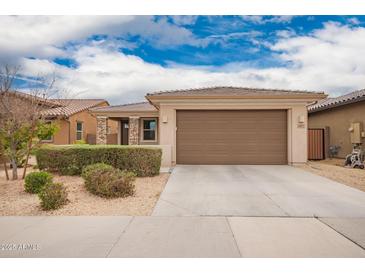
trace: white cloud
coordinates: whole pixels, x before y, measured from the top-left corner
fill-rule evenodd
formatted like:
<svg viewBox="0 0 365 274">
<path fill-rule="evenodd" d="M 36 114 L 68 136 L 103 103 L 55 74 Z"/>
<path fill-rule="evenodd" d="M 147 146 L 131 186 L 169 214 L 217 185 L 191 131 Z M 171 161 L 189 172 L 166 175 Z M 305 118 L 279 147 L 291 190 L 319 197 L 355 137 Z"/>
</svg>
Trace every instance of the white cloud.
<svg viewBox="0 0 365 274">
<path fill-rule="evenodd" d="M 282 39 L 270 49 L 283 52 L 279 57 L 284 61 L 291 63 L 290 70 L 291 75 L 287 79 L 293 78 L 298 84 L 310 89 L 322 89 L 338 93 L 354 89 L 365 87 L 365 29 L 360 27 L 353 28 L 332 22 L 325 24 L 323 29 L 316 30 L 309 36 L 290 37 Z"/>
<path fill-rule="evenodd" d="M 134 17 L 124 16 L 35 16 L 0 16 L 0 55 L 3 56 L 5 55 L 11 58 L 22 56 L 35 56 L 39 57 L 60 56 L 65 55 L 61 47 L 67 42 L 79 39 L 86 38 L 91 34 L 108 32 L 116 26 L 129 21 Z"/>
<path fill-rule="evenodd" d="M 265 16 L 249 15 L 247 16 L 242 16 L 242 18 L 246 21 L 256 24 L 263 25 L 261 24 L 274 23 L 290 23 L 294 16 L 275 16 L 269 17 Z"/>
<path fill-rule="evenodd" d="M 274 16 L 271 18 L 266 20 L 266 23 L 290 23 L 294 16 Z"/>
<path fill-rule="evenodd" d="M 348 19 L 347 22 L 354 25 L 358 25 L 362 22 L 356 17 L 352 17 Z"/>
<path fill-rule="evenodd" d="M 126 37 L 130 35 L 140 36 L 140 41 L 145 41 L 157 47 L 170 47 L 182 44 L 189 44 L 199 46 L 202 42 L 195 38 L 191 32 L 185 28 L 168 22 L 167 18 L 156 19 L 152 16 L 0 16 L 0 60 L 10 60 L 14 62 L 20 57 L 35 57 L 40 58 L 67 57 L 68 52 L 65 51 L 65 46 L 71 42 L 75 44 L 84 43 L 86 39 L 92 35 L 108 35 L 112 37 Z M 118 47 L 130 47 L 130 42 L 118 40 Z M 182 18 L 177 20 L 188 22 L 193 19 Z M 113 39 L 109 37 L 108 40 Z"/>
<path fill-rule="evenodd" d="M 296 35 L 296 32 L 292 29 L 287 29 L 283 30 L 280 30 L 276 31 L 276 35 L 281 38 L 287 38 L 292 37 Z"/>
<path fill-rule="evenodd" d="M 246 41 L 250 41 L 253 45 L 257 45 L 260 43 L 255 39 L 263 34 L 261 33 L 263 32 L 251 30 L 253 31 L 239 32 L 234 32 L 223 34 L 217 34 L 211 35 L 206 37 L 200 41 L 200 45 L 203 47 L 210 44 L 218 44 L 223 48 L 231 49 L 232 50 L 230 42 L 235 40 L 238 41 L 241 39 L 245 39 Z M 255 48 L 249 48 L 251 49 L 247 49 L 247 50 L 251 50 Z"/>
<path fill-rule="evenodd" d="M 152 44 L 153 46 L 166 48 L 167 47 L 173 47 L 177 45 L 187 44 L 192 45 L 199 46 L 201 42 L 195 37 L 191 31 L 183 27 L 179 26 L 169 23 L 167 18 L 163 17 L 156 19 L 152 17 L 146 16 L 137 16 L 134 20 L 128 23 L 123 25 L 123 29 L 119 29 L 117 33 L 122 34 L 140 35 L 141 40 L 144 40 Z"/>
<path fill-rule="evenodd" d="M 175 24 L 178 25 L 194 25 L 196 22 L 198 18 L 198 16 L 188 15 L 176 15 L 174 16 L 170 16 Z"/>
<path fill-rule="evenodd" d="M 183 88 L 191 88 L 221 85 L 227 86 L 231 85 L 236 86 L 314 90 L 323 90 L 336 95 L 356 89 L 365 88 L 365 28 L 359 27 L 351 27 L 332 22 L 306 36 L 283 35 L 277 43 L 267 45 L 275 52 L 280 61 L 287 63 L 287 67 L 253 68 L 249 64 L 233 62 L 222 67 L 202 67 L 184 66 L 174 63 L 167 67 L 149 63 L 136 56 L 123 54 L 112 47 L 107 47 L 96 44 L 76 48 L 73 52 L 69 52 L 70 58 L 74 58 L 79 65 L 77 68 L 68 68 L 40 59 L 23 59 L 24 74 L 29 76 L 38 74 L 40 70 L 44 74 L 56 73 L 59 78 L 56 84 L 61 88 L 66 88 L 80 94 L 84 97 L 102 97 L 107 99 L 113 104 L 142 100 L 146 92 L 161 90 Z"/>
</svg>

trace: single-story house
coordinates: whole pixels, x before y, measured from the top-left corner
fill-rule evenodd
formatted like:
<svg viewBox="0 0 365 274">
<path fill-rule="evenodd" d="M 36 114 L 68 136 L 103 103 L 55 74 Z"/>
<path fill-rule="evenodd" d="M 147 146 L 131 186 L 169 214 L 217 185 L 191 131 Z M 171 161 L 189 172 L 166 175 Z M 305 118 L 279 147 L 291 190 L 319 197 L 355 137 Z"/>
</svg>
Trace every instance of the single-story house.
<svg viewBox="0 0 365 274">
<path fill-rule="evenodd" d="M 56 122 L 59 127 L 59 129 L 56 134 L 47 140 L 43 140 L 42 142 L 60 145 L 71 144 L 82 140 L 94 144 L 96 143 L 96 116 L 88 110 L 91 108 L 98 107 L 109 106 L 109 103 L 103 99 L 53 99 L 40 97 L 35 95 L 17 91 L 2 92 L 1 94 L 6 96 L 4 100 L 11 108 L 15 109 L 19 108 L 25 110 L 36 102 L 41 110 L 44 119 L 51 123 L 52 122 Z M 117 144 L 117 135 L 118 123 L 112 120 L 109 124 L 107 138 L 108 143 L 113 144 Z"/>
<path fill-rule="evenodd" d="M 365 120 L 365 89 L 349 93 L 345 95 L 334 98 L 329 98 L 321 100 L 314 104 L 308 106 L 309 120 L 308 124 L 310 129 L 323 129 L 325 132 L 325 153 L 328 157 L 329 146 L 338 146 L 338 152 L 336 156 L 340 158 L 345 158 L 347 154 L 351 153 L 354 144 L 362 144 L 362 148 L 365 149 L 365 134 L 364 130 Z"/>
<path fill-rule="evenodd" d="M 125 145 L 147 145 L 158 146 L 163 149 L 163 166 L 172 166 L 176 164 L 286 164 L 305 163 L 307 159 L 307 105 L 325 98 L 326 94 L 318 92 L 228 87 L 213 87 L 207 88 L 180 90 L 151 93 L 146 95 L 147 102 L 115 106 L 96 107 L 91 110 L 97 117 L 97 143 L 102 144 L 106 143 L 107 128 L 109 121 L 118 121 L 119 126 L 118 135 L 118 144 Z"/>
<path fill-rule="evenodd" d="M 73 144 L 79 141 L 85 141 L 86 143 L 95 144 L 96 142 L 96 116 L 88 110 L 94 107 L 102 107 L 109 106 L 109 103 L 103 99 L 49 99 L 48 102 L 54 105 L 47 108 L 42 113 L 49 122 L 57 122 L 59 129 L 54 136 L 47 140 L 43 140 L 44 143 L 50 143 L 58 145 Z M 111 121 L 108 126 L 107 132 L 108 144 L 116 144 L 118 122 Z"/>
</svg>

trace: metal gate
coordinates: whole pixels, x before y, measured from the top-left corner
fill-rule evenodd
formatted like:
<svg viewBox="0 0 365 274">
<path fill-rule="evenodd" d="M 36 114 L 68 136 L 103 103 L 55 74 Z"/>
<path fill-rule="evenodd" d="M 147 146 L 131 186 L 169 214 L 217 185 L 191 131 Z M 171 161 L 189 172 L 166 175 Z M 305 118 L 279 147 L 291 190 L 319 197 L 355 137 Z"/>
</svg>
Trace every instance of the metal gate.
<svg viewBox="0 0 365 274">
<path fill-rule="evenodd" d="M 308 159 L 311 160 L 320 160 L 325 159 L 325 154 L 324 133 L 324 129 L 308 129 Z"/>
</svg>

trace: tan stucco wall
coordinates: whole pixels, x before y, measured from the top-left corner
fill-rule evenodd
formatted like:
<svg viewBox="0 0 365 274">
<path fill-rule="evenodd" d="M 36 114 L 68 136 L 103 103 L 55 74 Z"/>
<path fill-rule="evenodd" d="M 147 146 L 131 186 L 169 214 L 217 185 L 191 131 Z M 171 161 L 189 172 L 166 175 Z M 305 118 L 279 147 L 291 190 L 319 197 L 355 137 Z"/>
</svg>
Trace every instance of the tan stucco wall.
<svg viewBox="0 0 365 274">
<path fill-rule="evenodd" d="M 170 145 L 172 148 L 172 164 L 176 164 L 176 110 L 179 109 L 234 109 L 286 109 L 288 114 L 288 164 L 305 163 L 307 159 L 307 110 L 306 106 L 308 102 L 304 100 L 277 100 L 273 99 L 261 100 L 235 100 L 215 100 L 211 101 L 207 100 L 203 101 L 194 100 L 194 103 L 190 102 L 172 103 L 161 103 L 159 116 L 160 120 L 159 127 L 160 145 Z M 299 123 L 299 117 L 303 117 L 305 123 Z"/>
<path fill-rule="evenodd" d="M 53 142 L 50 143 L 57 144 L 69 144 L 69 129 L 70 125 L 68 121 L 69 120 L 57 120 L 54 122 L 58 124 L 59 129 L 55 135 L 53 137 Z"/>
<path fill-rule="evenodd" d="M 307 162 L 308 151 L 307 148 L 307 128 L 308 124 L 307 109 L 306 105 L 302 106 L 293 106 L 288 109 L 288 161 L 290 164 L 303 163 Z M 302 124 L 299 123 L 299 117 L 304 117 L 304 123 Z"/>
<path fill-rule="evenodd" d="M 348 130 L 351 122 L 362 122 L 362 126 L 365 127 L 365 101 L 362 102 L 354 103 L 347 105 L 334 108 L 322 111 L 309 114 L 309 128 L 322 128 L 329 127 L 329 145 L 337 145 L 341 146 L 338 156 L 339 157 L 343 158 L 352 151 L 352 145 L 350 141 L 350 133 Z M 365 142 L 365 138 L 362 138 L 363 142 Z M 364 143 L 362 148 L 365 148 Z"/>
<path fill-rule="evenodd" d="M 83 138 L 86 142 L 87 134 L 91 134 L 96 135 L 96 116 L 87 110 L 80 112 L 75 114 L 71 116 L 66 120 L 58 120 L 57 122 L 60 127 L 59 131 L 53 136 L 53 144 L 61 145 L 64 144 L 74 144 L 76 141 L 76 125 L 78 121 L 82 122 L 84 123 Z M 117 134 L 118 126 L 118 122 L 113 120 L 108 120 L 108 127 L 110 127 L 110 133 Z M 107 106 L 108 104 L 105 101 L 97 106 Z"/>
</svg>

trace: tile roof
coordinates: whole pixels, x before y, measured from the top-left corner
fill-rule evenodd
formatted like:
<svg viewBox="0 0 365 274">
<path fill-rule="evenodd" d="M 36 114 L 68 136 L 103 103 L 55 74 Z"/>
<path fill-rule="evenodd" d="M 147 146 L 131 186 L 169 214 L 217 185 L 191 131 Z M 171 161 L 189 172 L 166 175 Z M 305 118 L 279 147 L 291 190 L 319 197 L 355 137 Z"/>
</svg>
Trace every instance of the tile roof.
<svg viewBox="0 0 365 274">
<path fill-rule="evenodd" d="M 29 94 L 25 92 L 16 91 L 12 90 L 13 91 L 5 91 L 1 93 L 4 94 L 9 94 L 15 97 L 19 98 L 23 98 L 30 101 L 35 100 L 36 100 L 41 104 L 46 107 L 54 107 L 61 106 L 61 105 L 53 100 L 43 98 L 39 96 L 33 94 Z"/>
<path fill-rule="evenodd" d="M 335 107 L 365 100 L 365 89 L 360 90 L 356 91 L 337 97 L 324 99 L 319 101 L 315 104 L 308 106 L 308 109 L 309 113 L 320 111 L 331 108 Z"/>
<path fill-rule="evenodd" d="M 50 117 L 57 117 L 59 116 L 68 117 L 79 112 L 89 109 L 107 101 L 103 99 L 50 99 L 49 101 L 54 103 L 58 105 L 57 107 L 50 108 L 43 111 L 43 115 Z"/>
<path fill-rule="evenodd" d="M 213 96 L 243 96 L 266 95 L 325 95 L 324 92 L 318 92 L 295 90 L 271 89 L 250 88 L 240 87 L 223 87 L 213 87 L 190 89 L 185 89 L 166 91 L 161 91 L 147 94 L 147 97 L 153 98 L 157 98 L 160 96 Z"/>
<path fill-rule="evenodd" d="M 98 112 L 96 111 L 109 112 L 146 112 L 157 111 L 157 109 L 152 105 L 148 102 L 137 102 L 139 103 L 135 103 L 120 105 L 112 106 L 96 107 L 91 109 L 91 111 Z"/>
</svg>

